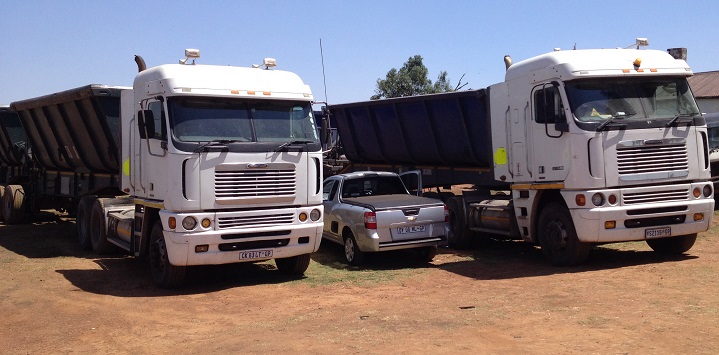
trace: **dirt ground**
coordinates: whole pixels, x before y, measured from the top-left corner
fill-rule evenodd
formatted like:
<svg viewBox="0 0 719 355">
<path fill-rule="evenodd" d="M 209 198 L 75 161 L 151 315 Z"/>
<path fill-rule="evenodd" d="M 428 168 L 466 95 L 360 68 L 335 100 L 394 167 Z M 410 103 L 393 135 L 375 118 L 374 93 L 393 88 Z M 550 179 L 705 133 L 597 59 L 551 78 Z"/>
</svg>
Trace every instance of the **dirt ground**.
<svg viewBox="0 0 719 355">
<path fill-rule="evenodd" d="M 341 248 L 324 242 L 303 279 L 287 279 L 280 275 L 272 262 L 191 269 L 186 287 L 171 291 L 154 288 L 144 261 L 116 255 L 101 257 L 79 249 L 74 238 L 74 220 L 47 213 L 32 224 L 0 227 L 0 354 L 119 353 L 352 353 L 414 354 L 419 353 L 670 354 L 719 354 L 719 270 L 719 216 L 715 216 L 713 229 L 702 235 L 687 255 L 667 259 L 652 252 L 645 243 L 625 243 L 594 248 L 587 264 L 569 268 L 551 267 L 543 261 L 540 250 L 519 242 L 491 242 L 471 251 L 442 250 L 431 265 L 421 265 L 407 253 L 374 254 L 362 268 L 351 268 L 342 263 Z"/>
</svg>

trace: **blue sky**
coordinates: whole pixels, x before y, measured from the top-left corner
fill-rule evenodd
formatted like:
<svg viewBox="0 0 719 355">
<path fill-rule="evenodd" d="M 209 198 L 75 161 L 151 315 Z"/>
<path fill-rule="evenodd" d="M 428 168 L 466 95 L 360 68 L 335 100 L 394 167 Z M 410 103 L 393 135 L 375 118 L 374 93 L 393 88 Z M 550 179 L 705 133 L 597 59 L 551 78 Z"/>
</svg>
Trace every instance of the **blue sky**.
<svg viewBox="0 0 719 355">
<path fill-rule="evenodd" d="M 695 72 L 719 70 L 719 4 L 716 0 L 698 1 L 487 1 L 393 1 L 389 0 L 337 1 L 304 0 L 300 1 L 134 1 L 72 0 L 60 1 L 4 0 L 0 23 L 0 104 L 43 95 L 89 84 L 100 84 L 130 86 L 136 71 L 133 55 L 140 54 L 150 66 L 176 62 L 183 57 L 185 48 L 199 48 L 202 56 L 197 63 L 245 66 L 260 64 L 264 57 L 276 57 L 279 69 L 296 72 L 311 86 L 317 101 L 325 101 L 320 39 L 323 47 L 328 102 L 335 104 L 369 99 L 374 92 L 376 80 L 384 77 L 391 68 L 400 68 L 409 57 L 420 54 L 430 72 L 430 79 L 435 80 L 441 70 L 446 70 L 454 85 L 463 74 L 468 88 L 481 88 L 503 80 L 504 69 L 503 56 L 508 53 L 516 61 L 550 51 L 554 48 L 571 49 L 626 47 L 634 42 L 636 37 L 648 37 L 651 49 L 665 50 L 674 47 L 688 47 L 688 62 Z"/>
</svg>

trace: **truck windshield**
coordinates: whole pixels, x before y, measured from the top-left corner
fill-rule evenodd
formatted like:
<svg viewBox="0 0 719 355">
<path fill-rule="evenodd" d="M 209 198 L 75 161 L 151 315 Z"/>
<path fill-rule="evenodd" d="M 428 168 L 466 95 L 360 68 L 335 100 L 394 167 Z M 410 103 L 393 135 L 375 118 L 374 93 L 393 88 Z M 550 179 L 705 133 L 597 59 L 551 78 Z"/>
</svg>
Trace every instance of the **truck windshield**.
<svg viewBox="0 0 719 355">
<path fill-rule="evenodd" d="M 571 110 L 579 127 L 588 130 L 600 130 L 606 127 L 619 126 L 630 129 L 658 127 L 681 123 L 692 124 L 695 118 L 700 118 L 699 110 L 689 88 L 686 78 L 668 77 L 662 77 L 640 78 L 634 77 L 630 79 L 610 79 L 606 78 L 572 81 L 565 84 L 567 94 Z"/>
<path fill-rule="evenodd" d="M 247 142 L 275 142 L 282 143 L 293 142 L 314 143 L 318 142 L 317 132 L 310 102 L 305 102 L 258 100 L 253 101 L 232 99 L 176 97 L 168 99 L 168 106 L 170 122 L 173 138 L 180 142 L 205 142 L 220 141 L 224 143 Z"/>
</svg>

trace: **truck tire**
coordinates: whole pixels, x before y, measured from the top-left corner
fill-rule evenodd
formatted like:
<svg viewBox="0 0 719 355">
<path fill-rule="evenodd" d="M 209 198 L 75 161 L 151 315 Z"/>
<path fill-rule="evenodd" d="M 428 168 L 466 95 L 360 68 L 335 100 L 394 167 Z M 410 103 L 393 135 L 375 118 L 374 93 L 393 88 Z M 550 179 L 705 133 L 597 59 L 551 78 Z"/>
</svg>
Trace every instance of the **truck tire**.
<svg viewBox="0 0 719 355">
<path fill-rule="evenodd" d="M 307 269 L 310 263 L 311 258 L 309 253 L 287 258 L 281 258 L 275 259 L 275 262 L 279 271 L 285 274 L 293 276 L 302 276 Z"/>
<path fill-rule="evenodd" d="M 17 224 L 22 222 L 24 216 L 25 202 L 25 193 L 23 187 L 20 185 L 7 185 L 4 190 L 3 201 L 3 217 L 6 224 Z"/>
<path fill-rule="evenodd" d="M 4 221 L 4 215 L 3 210 L 4 212 L 4 207 L 2 206 L 4 203 L 4 201 L 5 185 L 0 185 L 0 222 Z"/>
<path fill-rule="evenodd" d="M 107 240 L 107 232 L 104 211 L 104 206 L 101 199 L 94 199 L 91 205 L 89 220 L 89 226 L 88 230 L 93 251 L 99 254 L 108 254 L 116 250 L 114 245 Z"/>
<path fill-rule="evenodd" d="M 162 225 L 160 221 L 156 221 L 153 226 L 151 231 L 148 257 L 152 276 L 154 282 L 158 287 L 169 289 L 178 287 L 183 284 L 186 273 L 187 266 L 176 266 L 171 264 L 167 252 L 166 243 L 164 237 Z"/>
<path fill-rule="evenodd" d="M 360 265 L 364 262 L 365 253 L 359 249 L 355 238 L 351 232 L 347 232 L 344 236 L 344 252 L 346 261 L 351 265 L 355 266 Z"/>
<path fill-rule="evenodd" d="M 680 255 L 691 249 L 695 242 L 698 234 L 691 234 L 689 235 L 685 235 L 656 239 L 650 239 L 646 240 L 647 244 L 656 252 L 667 255 Z"/>
<path fill-rule="evenodd" d="M 570 214 L 566 207 L 558 203 L 551 203 L 544 207 L 539 217 L 538 226 L 539 238 L 541 249 L 545 257 L 552 265 L 561 266 L 568 266 L 581 264 L 587 259 L 591 248 L 591 244 L 580 242 Z"/>
<path fill-rule="evenodd" d="M 449 229 L 448 242 L 449 246 L 458 249 L 466 249 L 472 246 L 472 237 L 473 233 L 466 224 L 466 217 L 463 200 L 461 198 L 453 197 L 448 199 L 446 203 L 449 211 Z"/>
<path fill-rule="evenodd" d="M 76 218 L 76 232 L 79 244 L 83 250 L 92 250 L 92 243 L 90 235 L 90 220 L 92 205 L 97 196 L 90 195 L 81 197 L 77 207 Z"/>
<path fill-rule="evenodd" d="M 432 246 L 428 247 L 424 247 L 417 249 L 418 257 L 419 255 L 419 261 L 428 263 L 432 262 L 434 258 L 437 254 L 438 250 L 437 246 Z"/>
</svg>

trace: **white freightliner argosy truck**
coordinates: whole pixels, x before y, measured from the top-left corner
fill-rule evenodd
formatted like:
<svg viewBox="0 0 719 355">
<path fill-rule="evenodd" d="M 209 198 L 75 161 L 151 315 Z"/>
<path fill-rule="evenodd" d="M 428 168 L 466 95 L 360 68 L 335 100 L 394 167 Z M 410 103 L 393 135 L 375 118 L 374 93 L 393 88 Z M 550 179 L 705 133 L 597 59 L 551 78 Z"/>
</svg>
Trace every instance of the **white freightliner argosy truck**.
<svg viewBox="0 0 719 355">
<path fill-rule="evenodd" d="M 51 178 L 33 179 L 9 184 L 4 191 L 18 192 L 4 198 L 5 211 L 15 212 L 24 208 L 23 203 L 41 199 L 34 192 L 54 193 L 76 204 L 78 237 L 82 245 L 103 254 L 117 246 L 136 256 L 148 256 L 153 280 L 161 287 L 175 287 L 183 282 L 187 266 L 247 262 L 274 259 L 279 270 L 291 274 L 303 274 L 310 262 L 310 254 L 319 248 L 322 230 L 322 154 L 312 110 L 313 94 L 296 74 L 270 69 L 275 61 L 267 58 L 262 67 L 246 68 L 229 66 L 193 65 L 200 51 L 188 50 L 180 64 L 163 65 L 147 69 L 142 58 L 136 57 L 139 71 L 131 89 L 94 85 L 12 104 L 28 134 L 35 160 L 45 167 L 61 166 L 60 172 L 43 173 Z M 52 189 L 37 189 L 48 180 L 53 180 Z M 103 167 L 91 168 L 95 161 L 107 163 Z M 114 101 L 96 100 L 108 96 L 115 97 Z M 98 185 L 103 176 L 111 178 Z"/>
<path fill-rule="evenodd" d="M 505 81 L 481 90 L 333 105 L 329 108 L 337 127 L 342 148 L 351 165 L 344 171 L 387 170 L 401 172 L 421 170 L 422 187 L 446 187 L 470 183 L 474 187 L 456 196 L 442 196 L 449 208 L 450 245 L 463 248 L 472 244 L 474 234 L 485 233 L 519 239 L 538 245 L 551 263 L 557 265 L 574 265 L 585 261 L 593 244 L 645 240 L 656 252 L 683 253 L 693 246 L 698 233 L 709 229 L 714 205 L 710 171 L 706 125 L 687 83 L 692 71 L 685 61 L 656 50 L 602 49 L 555 51 L 513 64 L 505 57 L 507 68 Z"/>
</svg>

